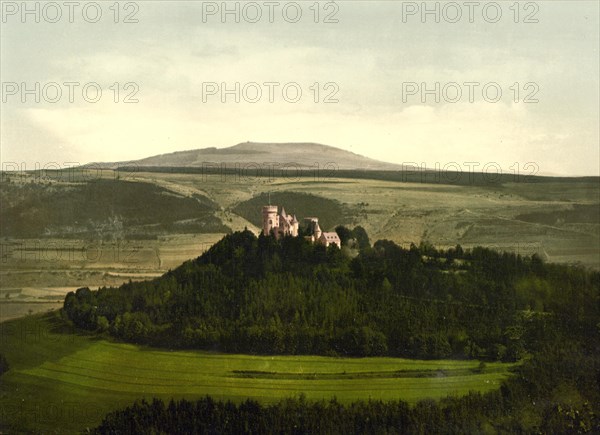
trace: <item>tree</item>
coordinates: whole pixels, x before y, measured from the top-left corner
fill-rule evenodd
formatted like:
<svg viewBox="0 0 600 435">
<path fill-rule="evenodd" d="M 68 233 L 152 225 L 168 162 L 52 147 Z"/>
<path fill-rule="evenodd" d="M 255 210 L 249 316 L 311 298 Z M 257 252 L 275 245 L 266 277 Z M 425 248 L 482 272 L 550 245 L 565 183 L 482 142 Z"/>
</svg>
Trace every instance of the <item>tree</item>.
<svg viewBox="0 0 600 435">
<path fill-rule="evenodd" d="M 110 325 L 109 322 L 106 317 L 102 316 L 98 316 L 97 321 L 98 330 L 101 332 L 107 331 L 108 330 Z"/>
<path fill-rule="evenodd" d="M 342 245 L 346 245 L 350 239 L 354 237 L 353 231 L 344 226 L 340 225 L 335 228 L 335 230 L 339 237 L 342 244 Z"/>
<path fill-rule="evenodd" d="M 361 226 L 356 226 L 353 231 L 353 235 L 356 240 L 357 240 L 360 250 L 370 247 L 370 241 L 367 233 L 365 229 Z"/>
</svg>

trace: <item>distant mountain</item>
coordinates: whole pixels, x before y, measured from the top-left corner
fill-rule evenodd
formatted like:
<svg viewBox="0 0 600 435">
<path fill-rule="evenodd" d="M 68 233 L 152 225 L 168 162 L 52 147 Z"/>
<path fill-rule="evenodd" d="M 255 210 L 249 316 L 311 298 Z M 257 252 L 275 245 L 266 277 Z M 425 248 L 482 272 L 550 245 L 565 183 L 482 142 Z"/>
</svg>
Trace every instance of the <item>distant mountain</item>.
<svg viewBox="0 0 600 435">
<path fill-rule="evenodd" d="M 236 163 L 246 165 L 255 163 L 260 165 L 273 164 L 307 167 L 314 167 L 317 162 L 322 169 L 326 164 L 333 163 L 339 169 L 399 170 L 402 166 L 372 159 L 347 151 L 335 147 L 313 143 L 265 143 L 248 142 L 225 148 L 218 148 L 214 147 L 176 152 L 154 156 L 135 161 L 107 163 L 94 163 L 97 165 L 109 167 L 134 165 L 148 167 L 201 167 L 207 164 L 224 164 L 229 167 L 233 167 Z"/>
</svg>

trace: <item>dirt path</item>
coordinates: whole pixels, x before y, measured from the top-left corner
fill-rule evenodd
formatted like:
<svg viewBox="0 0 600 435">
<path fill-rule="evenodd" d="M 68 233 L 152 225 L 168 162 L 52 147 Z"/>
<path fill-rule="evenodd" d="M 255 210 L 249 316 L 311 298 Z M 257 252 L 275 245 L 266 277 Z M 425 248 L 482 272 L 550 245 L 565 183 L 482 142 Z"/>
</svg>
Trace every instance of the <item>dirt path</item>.
<svg viewBox="0 0 600 435">
<path fill-rule="evenodd" d="M 469 213 L 482 218 L 493 218 L 505 221 L 533 226 L 540 228 L 547 228 L 562 232 L 571 233 L 582 235 L 598 239 L 599 237 L 592 233 L 584 232 L 571 229 L 562 228 L 550 225 L 524 221 L 516 219 L 514 219 L 493 215 L 475 212 L 469 209 L 464 209 L 465 212 Z"/>
</svg>

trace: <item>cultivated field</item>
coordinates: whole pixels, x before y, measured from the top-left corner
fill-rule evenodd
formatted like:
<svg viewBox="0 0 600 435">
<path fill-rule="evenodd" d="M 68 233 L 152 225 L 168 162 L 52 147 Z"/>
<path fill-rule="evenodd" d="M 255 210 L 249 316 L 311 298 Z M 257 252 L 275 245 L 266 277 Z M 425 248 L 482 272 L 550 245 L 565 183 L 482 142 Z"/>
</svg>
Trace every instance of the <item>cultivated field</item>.
<svg viewBox="0 0 600 435">
<path fill-rule="evenodd" d="M 200 255 L 225 234 L 189 234 L 164 236 L 154 240 L 138 240 L 112 241 L 50 238 L 46 239 L 12 239 L 3 243 L 3 251 L 5 255 L 0 266 L 0 322 L 32 313 L 42 312 L 62 306 L 65 294 L 85 285 L 93 289 L 103 286 L 118 286 L 129 280 L 141 280 L 154 278 L 190 259 Z"/>
<path fill-rule="evenodd" d="M 425 241 L 439 247 L 448 247 L 460 244 L 464 247 L 483 246 L 528 255 L 537 254 L 549 262 L 576 263 L 600 269 L 600 185 L 597 180 L 536 181 L 508 182 L 502 184 L 458 185 L 341 178 L 289 178 L 275 177 L 271 179 L 236 175 L 210 175 L 166 173 L 134 173 L 132 179 L 154 183 L 178 193 L 203 195 L 221 206 L 223 215 L 230 217 L 222 222 L 234 230 L 247 228 L 255 229 L 256 225 L 234 213 L 236 206 L 259 196 L 295 193 L 310 194 L 338 202 L 344 211 L 338 222 L 351 226 L 360 225 L 366 229 L 372 241 L 385 238 L 407 246 Z M 303 214 L 291 204 L 283 204 L 288 213 Z"/>
<path fill-rule="evenodd" d="M 227 355 L 196 351 L 166 351 L 115 342 L 75 333 L 66 326 L 55 312 L 6 322 L 1 325 L 0 353 L 5 354 L 11 369 L 2 376 L 0 403 L 3 412 L 1 423 L 7 427 L 14 425 L 25 431 L 52 432 L 52 428 L 61 427 L 61 433 L 76 432 L 95 426 L 108 411 L 127 405 L 141 397 L 182 398 L 197 398 L 205 395 L 237 401 L 250 397 L 265 403 L 303 394 L 309 399 L 328 399 L 335 397 L 343 403 L 359 399 L 401 399 L 414 403 L 420 399 L 464 394 L 470 390 L 487 391 L 498 387 L 509 374 L 510 364 L 492 363 L 480 368 L 478 361 L 423 361 L 389 358 L 366 358 L 358 359 L 300 356 L 265 356 Z"/>
</svg>

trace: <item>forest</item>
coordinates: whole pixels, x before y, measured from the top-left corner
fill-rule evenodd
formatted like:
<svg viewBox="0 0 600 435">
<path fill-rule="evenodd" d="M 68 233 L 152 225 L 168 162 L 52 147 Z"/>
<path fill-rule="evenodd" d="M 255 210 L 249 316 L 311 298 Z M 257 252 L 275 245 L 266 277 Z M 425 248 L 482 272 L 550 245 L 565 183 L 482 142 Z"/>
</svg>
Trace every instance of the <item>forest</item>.
<svg viewBox="0 0 600 435">
<path fill-rule="evenodd" d="M 372 247 L 363 243 L 358 255 L 349 255 L 348 251 L 311 244 L 301 238 L 274 239 L 243 231 L 226 236 L 203 255 L 151 281 L 130 282 L 117 288 L 81 289 L 66 295 L 63 312 L 77 327 L 110 335 L 129 342 L 174 348 L 192 348 L 258 354 L 306 354 L 352 356 L 374 356 L 383 355 L 420 358 L 474 358 L 486 360 L 516 361 L 534 352 L 563 332 L 581 332 L 584 341 L 597 330 L 600 274 L 581 268 L 543 263 L 537 256 L 526 257 L 479 248 L 464 251 L 460 246 L 444 251 L 425 245 L 404 249 L 389 240 L 377 241 Z M 347 229 L 339 227 L 340 239 L 348 241 Z"/>
</svg>

